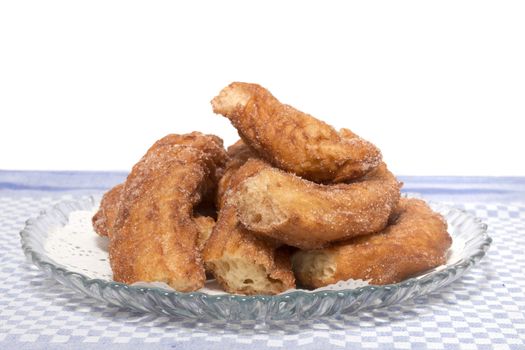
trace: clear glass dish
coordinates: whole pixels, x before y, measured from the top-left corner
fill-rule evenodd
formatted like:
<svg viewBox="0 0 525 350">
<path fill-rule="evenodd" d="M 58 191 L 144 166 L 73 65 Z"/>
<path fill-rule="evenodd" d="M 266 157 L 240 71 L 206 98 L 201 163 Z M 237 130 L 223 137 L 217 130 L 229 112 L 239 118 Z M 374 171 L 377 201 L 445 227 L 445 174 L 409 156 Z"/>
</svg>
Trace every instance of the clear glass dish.
<svg viewBox="0 0 525 350">
<path fill-rule="evenodd" d="M 466 272 L 484 256 L 492 241 L 487 232 L 487 227 L 481 220 L 466 212 L 440 203 L 430 203 L 432 207 L 446 218 L 453 241 L 461 243 L 454 251 L 455 257 L 453 261 L 419 276 L 405 280 L 399 283 L 381 286 L 367 286 L 351 289 L 337 290 L 305 291 L 297 290 L 273 296 L 247 296 L 227 294 L 213 295 L 200 292 L 183 293 L 156 287 L 148 287 L 122 284 L 106 279 L 88 277 L 89 274 L 79 272 L 89 270 L 79 269 L 73 271 L 45 249 L 45 244 L 50 232 L 64 226 L 68 223 L 70 213 L 81 210 L 93 210 L 98 203 L 93 197 L 79 200 L 62 202 L 50 209 L 41 213 L 37 218 L 29 219 L 20 234 L 22 247 L 27 258 L 49 276 L 66 286 L 104 302 L 138 311 L 205 319 L 245 320 L 251 319 L 264 320 L 303 319 L 354 313 L 366 308 L 376 308 L 398 303 L 414 297 L 432 292 L 454 281 Z"/>
</svg>

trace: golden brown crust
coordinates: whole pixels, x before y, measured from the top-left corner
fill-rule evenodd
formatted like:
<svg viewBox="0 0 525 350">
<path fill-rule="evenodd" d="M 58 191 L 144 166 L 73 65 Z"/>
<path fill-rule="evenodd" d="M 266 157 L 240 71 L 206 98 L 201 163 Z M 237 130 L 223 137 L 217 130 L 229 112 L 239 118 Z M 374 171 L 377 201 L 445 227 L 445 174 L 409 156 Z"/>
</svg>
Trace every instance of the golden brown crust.
<svg viewBox="0 0 525 350">
<path fill-rule="evenodd" d="M 220 137 L 210 134 L 205 134 L 195 131 L 187 134 L 169 134 L 158 140 L 151 146 L 146 154 L 159 148 L 165 146 L 174 145 L 189 146 L 197 149 L 208 155 L 208 157 L 213 163 L 212 167 L 219 168 L 223 168 L 228 160 L 228 156 L 224 150 L 223 141 Z"/>
<path fill-rule="evenodd" d="M 307 179 L 318 182 L 339 182 L 360 177 L 378 165 L 381 160 L 381 154 L 377 147 L 346 129 L 339 132 L 327 124 L 305 113 L 299 111 L 290 106 L 281 103 L 267 90 L 256 84 L 234 82 L 224 89 L 212 100 L 213 112 L 221 114 L 228 118 L 237 129 L 241 138 L 263 158 L 281 169 L 292 172 Z"/>
<path fill-rule="evenodd" d="M 94 227 L 95 232 L 101 236 L 107 236 L 111 239 L 113 226 L 117 215 L 120 201 L 120 197 L 125 184 L 118 184 L 104 194 L 101 200 L 100 204 L 99 209 L 92 219 L 93 229 Z"/>
<path fill-rule="evenodd" d="M 193 291 L 202 287 L 205 279 L 204 269 L 198 244 L 200 220 L 194 220 L 194 207 L 201 201 L 203 196 L 216 186 L 217 170 L 221 165 L 221 159 L 227 159 L 221 143 L 216 142 L 216 138 L 198 133 L 187 135 L 169 135 L 155 143 L 141 160 L 134 166 L 125 183 L 118 212 L 109 246 L 111 264 L 115 281 L 130 283 L 141 281 L 161 281 L 180 291 Z"/>
<path fill-rule="evenodd" d="M 276 239 L 285 244 L 304 249 L 313 249 L 325 246 L 331 242 L 379 231 L 385 227 L 389 217 L 400 197 L 400 185 L 394 176 L 383 163 L 364 177 L 351 183 L 324 185 L 311 182 L 272 167 L 259 160 L 251 159 L 242 167 L 251 167 L 258 166 L 260 170 L 255 174 L 249 177 L 240 184 L 235 198 L 240 222 L 248 229 L 259 234 Z"/>
<path fill-rule="evenodd" d="M 221 200 L 223 196 L 227 189 L 231 187 L 230 182 L 233 175 L 248 159 L 253 158 L 257 158 L 256 154 L 241 140 L 239 140 L 232 145 L 228 147 L 227 153 L 229 158 L 222 176 L 219 181 L 217 188 L 216 206 L 220 209 L 221 205 L 222 205 Z"/>
<path fill-rule="evenodd" d="M 241 139 L 238 139 L 234 144 L 230 145 L 227 149 L 227 153 L 229 157 L 229 163 L 233 160 L 233 163 L 239 162 L 243 164 L 250 158 L 257 157 L 255 152 Z"/>
<path fill-rule="evenodd" d="M 93 217 L 92 220 L 93 227 L 96 233 L 102 236 L 107 236 L 110 240 L 112 236 L 112 230 L 117 216 L 120 203 L 120 197 L 124 187 L 124 183 L 115 186 L 104 194 L 100 203 L 99 209 Z M 198 232 L 198 246 L 199 250 L 203 249 L 205 244 L 211 233 L 215 224 L 215 220 L 213 217 L 204 215 L 200 213 L 194 213 L 194 218 L 193 219 L 197 226 Z M 211 212 L 214 208 L 205 207 L 202 211 L 205 214 L 212 214 Z"/>
<path fill-rule="evenodd" d="M 193 147 L 201 151 L 207 155 L 207 166 L 214 170 L 211 172 L 211 176 L 206 179 L 206 192 L 204 195 L 203 201 L 213 203 L 216 195 L 217 183 L 222 176 L 227 162 L 230 159 L 224 149 L 223 140 L 216 135 L 206 134 L 195 131 L 187 134 L 170 134 L 160 139 L 153 144 L 148 151 L 149 152 L 163 146 L 172 145 L 180 145 Z"/>
<path fill-rule="evenodd" d="M 295 280 L 291 270 L 290 253 L 285 250 L 278 249 L 278 245 L 273 241 L 258 237 L 250 233 L 239 224 L 234 205 L 225 198 L 219 214 L 217 222 L 211 236 L 205 246 L 203 257 L 206 264 L 207 270 L 211 271 L 223 289 L 231 293 L 248 294 L 276 294 L 295 287 Z M 226 197 L 231 196 L 238 184 L 245 178 L 259 171 L 259 166 L 255 165 L 251 167 L 244 167 L 236 172 L 229 181 L 229 188 L 224 191 Z"/>
<path fill-rule="evenodd" d="M 399 282 L 407 278 L 446 263 L 446 253 L 452 242 L 451 238 L 447 232 L 447 225 L 442 216 L 432 211 L 424 201 L 415 199 L 401 199 L 398 206 L 393 215 L 395 219 L 386 229 L 379 233 L 356 238 L 343 243 L 338 243 L 328 248 L 317 250 L 297 252 L 293 257 L 294 271 L 298 280 L 304 286 L 311 288 L 317 288 L 343 280 L 354 279 L 369 280 L 369 283 L 382 285 Z"/>
</svg>

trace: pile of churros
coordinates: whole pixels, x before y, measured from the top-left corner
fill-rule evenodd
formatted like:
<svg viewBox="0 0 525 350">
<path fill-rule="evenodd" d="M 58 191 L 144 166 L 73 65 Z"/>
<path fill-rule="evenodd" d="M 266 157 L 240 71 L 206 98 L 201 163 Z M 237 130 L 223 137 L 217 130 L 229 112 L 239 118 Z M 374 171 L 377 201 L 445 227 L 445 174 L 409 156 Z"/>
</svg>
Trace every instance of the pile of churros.
<svg viewBox="0 0 525 350">
<path fill-rule="evenodd" d="M 293 288 L 317 288 L 349 279 L 364 280 L 371 284 L 395 283 L 445 263 L 451 241 L 445 220 L 422 200 L 400 198 L 401 184 L 388 169 L 378 148 L 347 129 L 336 130 L 329 125 L 278 100 L 266 89 L 256 84 L 234 82 L 222 90 L 211 102 L 214 112 L 228 118 L 239 133 L 240 140 L 225 150 L 220 137 L 194 132 L 182 135 L 171 134 L 157 141 L 135 165 L 125 181 L 106 192 L 92 221 L 95 232 L 109 238 L 109 254 L 114 280 L 123 283 L 146 282 L 164 282 L 176 290 L 186 292 L 200 290 L 208 278 L 214 278 L 226 292 L 240 294 L 277 294 Z"/>
</svg>

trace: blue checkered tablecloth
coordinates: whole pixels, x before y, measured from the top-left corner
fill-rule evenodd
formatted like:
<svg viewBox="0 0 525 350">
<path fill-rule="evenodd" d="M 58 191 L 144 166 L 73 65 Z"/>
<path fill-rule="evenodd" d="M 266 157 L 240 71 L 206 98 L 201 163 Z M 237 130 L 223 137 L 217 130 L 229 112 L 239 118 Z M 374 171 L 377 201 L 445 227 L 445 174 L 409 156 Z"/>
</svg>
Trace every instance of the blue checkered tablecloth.
<svg viewBox="0 0 525 350">
<path fill-rule="evenodd" d="M 294 322 L 262 324 L 254 322 L 231 323 L 170 318 L 132 312 L 104 304 L 68 289 L 57 283 L 26 262 L 20 247 L 19 234 L 26 219 L 59 201 L 102 192 L 125 178 L 123 173 L 56 172 L 28 172 L 0 171 L 0 349 L 36 349 L 40 348 L 63 349 L 91 348 L 98 349 L 224 349 L 248 348 L 253 350 L 265 348 L 338 349 L 344 348 L 489 349 L 525 349 L 525 178 L 400 177 L 405 183 L 405 190 L 427 199 L 448 202 L 468 210 L 480 217 L 487 223 L 494 242 L 486 257 L 462 278 L 437 292 L 391 307 L 332 318 Z"/>
</svg>

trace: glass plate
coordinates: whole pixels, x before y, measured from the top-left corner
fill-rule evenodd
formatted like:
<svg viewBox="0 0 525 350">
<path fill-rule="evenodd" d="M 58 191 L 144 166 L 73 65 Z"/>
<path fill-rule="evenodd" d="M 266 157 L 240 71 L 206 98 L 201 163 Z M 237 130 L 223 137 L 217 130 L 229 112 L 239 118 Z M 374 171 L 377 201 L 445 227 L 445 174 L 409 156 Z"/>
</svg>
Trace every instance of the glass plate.
<svg viewBox="0 0 525 350">
<path fill-rule="evenodd" d="M 183 293 L 156 287 L 150 287 L 123 284 L 99 278 L 90 277 L 87 269 L 73 268 L 55 255 L 49 254 L 49 247 L 44 247 L 52 231 L 66 225 L 72 212 L 82 210 L 94 210 L 99 203 L 92 197 L 74 201 L 65 201 L 42 213 L 37 218 L 29 219 L 21 233 L 22 247 L 27 258 L 47 274 L 66 286 L 105 302 L 137 311 L 205 319 L 246 320 L 250 319 L 267 320 L 304 319 L 353 313 L 365 308 L 383 307 L 434 291 L 450 283 L 460 277 L 484 256 L 492 241 L 487 232 L 487 227 L 481 220 L 466 212 L 440 203 L 430 203 L 432 208 L 443 215 L 448 222 L 449 230 L 454 242 L 454 259 L 443 266 L 431 270 L 420 276 L 408 279 L 396 284 L 380 286 L 365 286 L 351 289 L 311 291 L 296 290 L 273 296 L 258 295 L 248 296 L 228 294 L 212 295 L 199 292 Z"/>
</svg>

